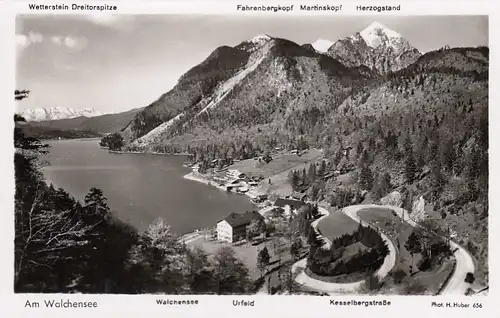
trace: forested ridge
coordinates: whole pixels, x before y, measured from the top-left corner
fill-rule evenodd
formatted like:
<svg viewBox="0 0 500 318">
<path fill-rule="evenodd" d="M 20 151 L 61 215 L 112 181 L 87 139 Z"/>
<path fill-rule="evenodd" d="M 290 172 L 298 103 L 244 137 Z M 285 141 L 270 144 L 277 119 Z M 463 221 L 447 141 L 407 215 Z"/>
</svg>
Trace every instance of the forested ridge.
<svg viewBox="0 0 500 318">
<path fill-rule="evenodd" d="M 171 153 L 188 152 L 193 160 L 207 167 L 212 160 L 219 159 L 223 166 L 237 159 L 245 159 L 272 153 L 277 149 L 297 149 L 320 148 L 324 150 L 325 169 L 323 173 L 300 183 L 298 190 L 312 192 L 331 203 L 376 202 L 393 191 L 401 193 L 404 206 L 411 211 L 416 201 L 423 198 L 426 208 L 441 228 L 450 228 L 457 236 L 457 241 L 468 248 L 478 262 L 480 276 L 487 278 L 488 228 L 488 86 L 489 51 L 488 47 L 468 48 L 451 48 L 447 47 L 421 55 L 416 62 L 401 70 L 368 78 L 352 78 L 348 86 L 331 86 L 320 70 L 304 56 L 295 55 L 275 58 L 274 66 L 246 78 L 241 85 L 235 87 L 217 107 L 196 117 L 187 116 L 150 143 L 128 145 L 124 149 Z M 275 84 L 269 79 L 279 74 L 291 84 L 291 89 L 267 88 Z M 308 81 L 304 81 L 304 72 L 298 72 L 297 65 L 308 65 L 311 76 Z M 339 181 L 328 177 L 337 170 L 350 176 Z"/>
</svg>

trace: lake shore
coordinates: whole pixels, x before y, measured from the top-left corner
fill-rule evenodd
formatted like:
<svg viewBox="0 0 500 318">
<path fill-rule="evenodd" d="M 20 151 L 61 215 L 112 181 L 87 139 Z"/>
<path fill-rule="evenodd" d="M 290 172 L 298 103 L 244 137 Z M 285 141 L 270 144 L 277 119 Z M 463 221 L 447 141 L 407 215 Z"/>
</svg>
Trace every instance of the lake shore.
<svg viewBox="0 0 500 318">
<path fill-rule="evenodd" d="M 42 143 L 45 142 L 64 141 L 100 141 L 102 137 L 88 137 L 84 138 L 63 138 L 57 139 L 59 138 L 47 139 L 40 139 L 41 144 Z"/>
<path fill-rule="evenodd" d="M 215 182 L 207 178 L 201 174 L 192 170 L 191 172 L 183 176 L 184 179 L 201 183 L 208 186 L 214 187 L 222 191 L 227 191 L 226 186 L 221 186 Z M 186 243 L 186 244 L 190 242 L 195 240 L 202 235 L 203 231 L 198 229 L 191 232 L 185 234 L 179 237 L 179 242 Z M 251 199 L 257 195 L 252 195 L 248 193 L 239 193 L 246 195 Z"/>
<path fill-rule="evenodd" d="M 41 161 L 47 163 L 43 171 L 47 185 L 53 183 L 55 188 L 62 188 L 82 202 L 91 187 L 102 189 L 114 214 L 124 220 L 141 233 L 158 218 L 163 218 L 171 227 L 171 231 L 179 238 L 193 235 L 196 231 L 214 227 L 218 221 L 234 211 L 239 212 L 250 211 L 256 207 L 245 197 L 232 195 L 202 186 L 181 178 L 191 170 L 182 165 L 186 162 L 184 156 L 139 156 L 138 154 L 130 156 L 112 154 L 99 146 L 98 140 L 80 140 L 50 141 L 50 152 L 41 157 Z"/>
<path fill-rule="evenodd" d="M 205 184 L 206 185 L 211 186 L 223 191 L 227 191 L 227 187 L 226 186 L 222 186 L 216 182 L 212 180 L 211 180 L 204 175 L 200 173 L 193 171 L 183 176 L 183 178 L 189 180 L 194 181 Z M 259 195 L 266 194 L 263 192 L 257 190 L 257 189 L 253 189 L 243 193 L 238 193 L 234 192 L 234 193 L 248 196 L 251 199 L 253 199 Z"/>
<path fill-rule="evenodd" d="M 220 190 L 227 191 L 226 188 L 226 187 L 218 185 L 217 183 L 208 179 L 204 177 L 199 173 L 193 171 L 183 176 L 183 178 L 189 180 L 194 181 L 205 184 L 206 185 L 214 187 Z"/>
<path fill-rule="evenodd" d="M 145 152 L 137 151 L 126 151 L 110 150 L 108 149 L 109 154 L 110 153 L 119 154 L 142 154 L 149 155 L 147 154 L 154 155 L 173 156 L 188 156 L 188 154 L 186 153 L 165 153 L 149 151 L 143 151 Z M 101 147 L 101 148 L 106 149 L 105 147 Z"/>
</svg>

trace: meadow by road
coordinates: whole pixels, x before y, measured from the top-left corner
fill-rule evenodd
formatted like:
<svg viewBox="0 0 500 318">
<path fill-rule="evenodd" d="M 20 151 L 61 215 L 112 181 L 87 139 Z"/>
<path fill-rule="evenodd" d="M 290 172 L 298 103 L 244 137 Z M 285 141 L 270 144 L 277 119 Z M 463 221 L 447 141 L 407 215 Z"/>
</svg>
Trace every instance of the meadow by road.
<svg viewBox="0 0 500 318">
<path fill-rule="evenodd" d="M 327 293 L 331 295 L 336 295 L 348 293 L 355 293 L 361 287 L 365 280 L 351 283 L 330 283 L 311 278 L 304 271 L 306 267 L 307 259 L 305 258 L 292 265 L 292 272 L 298 273 L 295 279 L 297 283 L 315 290 Z M 392 242 L 382 233 L 380 233 L 382 238 L 386 243 L 389 249 L 389 253 L 384 260 L 383 264 L 375 274 L 381 279 L 385 277 L 393 267 L 395 265 L 396 253 L 396 249 Z M 343 208 L 342 212 L 354 220 L 359 223 L 361 222 L 357 212 L 370 206 L 360 205 Z M 321 207 L 318 207 L 319 211 L 323 216 L 312 223 L 313 227 L 317 228 L 318 223 L 329 215 L 329 211 Z M 326 237 L 327 247 L 332 243 Z"/>
<path fill-rule="evenodd" d="M 468 272 L 474 273 L 475 269 L 474 262 L 469 252 L 455 242 L 450 241 L 451 249 L 453 250 L 456 261 L 456 266 L 453 274 L 446 285 L 442 290 L 440 294 L 443 295 L 464 295 L 471 284 L 465 282 L 465 278 Z M 388 207 L 395 211 L 399 217 L 412 226 L 419 227 L 417 223 L 409 217 L 409 213 L 401 208 L 395 207 Z"/>
<path fill-rule="evenodd" d="M 474 263 L 472 258 L 466 250 L 454 242 L 450 242 L 456 261 L 456 267 L 451 278 L 442 290 L 440 294 L 447 295 L 464 295 L 471 285 L 465 282 L 465 277 L 468 272 L 474 273 Z M 306 257 L 293 264 L 292 271 L 297 274 L 295 281 L 300 284 L 315 290 L 335 295 L 347 293 L 355 293 L 362 285 L 364 281 L 343 284 L 339 283 L 330 283 L 314 279 L 308 276 L 304 271 L 306 267 Z M 420 226 L 409 217 L 407 212 L 399 207 L 376 205 L 369 204 L 367 205 L 355 205 L 343 208 L 342 212 L 358 223 L 362 222 L 359 214 L 364 210 L 371 208 L 386 208 L 393 211 L 406 222 L 412 226 L 416 227 Z M 389 253 L 386 257 L 383 264 L 376 273 L 379 278 L 383 278 L 388 274 L 395 264 L 397 252 L 394 245 L 385 234 L 380 233 L 383 240 L 386 242 L 389 249 Z M 319 222 L 326 218 L 330 214 L 326 209 L 318 207 L 322 216 L 312 224 L 315 229 Z M 327 244 L 331 244 L 327 238 Z M 366 225 L 365 221 L 362 225 Z"/>
</svg>

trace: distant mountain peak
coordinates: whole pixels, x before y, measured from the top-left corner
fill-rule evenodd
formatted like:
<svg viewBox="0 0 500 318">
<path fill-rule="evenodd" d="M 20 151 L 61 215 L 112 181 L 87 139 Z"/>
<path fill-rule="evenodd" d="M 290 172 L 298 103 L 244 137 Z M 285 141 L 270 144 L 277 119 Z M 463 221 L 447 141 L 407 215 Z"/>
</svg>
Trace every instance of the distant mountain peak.
<svg viewBox="0 0 500 318">
<path fill-rule="evenodd" d="M 266 34 L 259 34 L 247 41 L 256 44 L 263 44 L 273 39 L 270 35 Z"/>
<path fill-rule="evenodd" d="M 53 120 L 62 119 L 66 119 L 80 117 L 93 117 L 103 115 L 105 114 L 92 108 L 75 109 L 56 106 L 58 107 L 46 108 L 40 108 L 27 110 L 23 111 L 20 115 L 24 117 L 27 121 L 31 121 L 35 122 Z"/>
<path fill-rule="evenodd" d="M 369 47 L 376 48 L 385 43 L 391 46 L 395 39 L 399 39 L 404 38 L 397 31 L 392 30 L 378 22 L 374 22 L 360 32 L 359 33 Z"/>
<path fill-rule="evenodd" d="M 381 74 L 396 71 L 405 67 L 414 62 L 421 54 L 416 48 L 411 45 L 407 39 L 397 32 L 385 26 L 378 22 L 373 22 L 361 31 L 357 32 L 350 36 L 340 39 L 332 45 L 326 54 L 338 60 L 345 65 L 352 67 L 356 67 L 364 65 L 373 70 L 377 70 Z"/>
<path fill-rule="evenodd" d="M 267 34 L 258 34 L 252 38 L 244 41 L 235 47 L 236 48 L 243 51 L 250 53 L 251 53 L 257 50 L 268 43 L 275 39 L 275 38 Z"/>
<path fill-rule="evenodd" d="M 376 21 L 374 21 L 368 26 L 360 32 L 361 34 L 365 33 L 376 32 L 383 32 L 387 34 L 389 36 L 401 36 L 399 33 Z"/>
<path fill-rule="evenodd" d="M 368 46 L 375 49 L 383 45 L 394 48 L 394 49 L 398 49 L 397 43 L 404 39 L 402 35 L 395 31 L 390 29 L 384 25 L 378 22 L 374 22 L 371 24 L 360 32 L 359 31 L 359 36 L 365 41 Z"/>
<path fill-rule="evenodd" d="M 331 41 L 319 38 L 315 42 L 311 43 L 312 47 L 317 51 L 321 53 L 326 53 L 330 47 L 335 43 Z"/>
</svg>

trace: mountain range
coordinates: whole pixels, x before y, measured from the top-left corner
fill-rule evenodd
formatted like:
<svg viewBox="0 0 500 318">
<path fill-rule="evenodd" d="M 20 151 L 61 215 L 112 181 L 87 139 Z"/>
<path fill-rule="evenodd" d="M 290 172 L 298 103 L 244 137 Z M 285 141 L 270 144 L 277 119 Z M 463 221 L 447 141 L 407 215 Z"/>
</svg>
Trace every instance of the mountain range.
<svg viewBox="0 0 500 318">
<path fill-rule="evenodd" d="M 52 120 L 65 119 L 80 117 L 93 117 L 103 115 L 105 114 L 92 108 L 76 109 L 61 107 L 54 107 L 52 108 L 41 108 L 26 110 L 21 112 L 20 115 L 25 118 L 29 122 L 36 122 Z"/>
<path fill-rule="evenodd" d="M 401 35 L 379 23 L 375 22 L 351 36 L 332 41 L 320 39 L 311 44 L 299 45 L 291 41 L 262 34 L 245 41 L 234 47 L 222 46 L 215 49 L 207 58 L 180 77 L 176 86 L 147 107 L 117 114 L 104 115 L 92 109 L 77 110 L 61 108 L 41 109 L 23 112 L 23 116 L 30 122 L 39 122 L 35 125 L 58 129 L 68 129 L 87 130 L 99 133 L 120 132 L 131 147 L 146 150 L 154 146 L 184 144 L 192 138 L 201 142 L 213 135 L 221 136 L 221 130 L 210 127 L 224 122 L 229 124 L 228 128 L 242 125 L 237 121 L 246 121 L 245 117 L 251 117 L 252 128 L 256 129 L 260 125 L 281 125 L 287 116 L 312 104 L 328 109 L 337 107 L 355 90 L 365 87 L 364 83 L 378 81 L 383 77 L 429 58 L 430 54 L 424 56 Z M 252 133 L 252 129 L 245 129 L 236 134 Z M 229 112 L 229 118 L 223 117 Z M 228 135 L 235 133 L 231 130 Z"/>
<path fill-rule="evenodd" d="M 51 120 L 35 122 L 29 122 L 29 126 L 44 128 L 52 130 L 59 130 L 68 131 L 73 130 L 82 131 L 86 131 L 101 135 L 118 131 L 127 125 L 142 108 L 138 108 L 123 112 L 111 114 L 106 114 L 89 117 L 82 116 L 73 118 Z"/>
<path fill-rule="evenodd" d="M 439 50 L 427 53 L 423 55 L 398 33 L 376 22 L 363 30 L 333 43 L 329 48 L 325 44 L 318 52 L 318 43 L 301 46 L 291 41 L 263 34 L 245 41 L 234 47 L 222 46 L 215 49 L 204 61 L 181 76 L 176 86 L 138 113 L 121 132 L 129 148 L 137 150 L 158 150 L 164 147 L 184 151 L 188 144 L 192 147 L 200 146 L 209 141 L 232 142 L 238 143 L 260 132 L 261 139 L 274 140 L 287 144 L 295 142 L 291 136 L 277 136 L 276 132 L 313 107 L 322 114 L 336 114 L 335 110 L 361 92 L 365 97 L 378 90 L 388 102 L 380 101 L 386 108 L 391 106 L 402 92 L 388 92 L 387 88 L 393 80 L 395 74 L 400 77 L 407 73 L 427 75 L 438 67 L 459 71 L 465 70 L 483 73 L 488 69 L 488 53 L 479 48 Z"/>
<path fill-rule="evenodd" d="M 317 98 L 326 103 L 341 103 L 340 96 L 346 96 L 353 87 L 370 77 L 371 73 L 367 67 L 347 67 L 338 61 L 330 57 L 305 48 L 291 41 L 266 35 L 259 35 L 234 47 L 224 46 L 218 48 L 200 64 L 194 67 L 181 77 L 175 87 L 139 113 L 123 131 L 124 138 L 136 145 L 154 144 L 187 132 L 194 126 L 203 126 L 213 131 L 203 137 L 209 138 L 212 133 L 221 133 L 209 127 L 223 123 L 233 123 L 237 126 L 243 124 L 247 117 L 252 116 L 253 127 L 283 120 L 284 113 L 294 108 L 299 109 Z"/>
<path fill-rule="evenodd" d="M 99 112 L 93 112 L 95 116 L 91 117 L 80 116 L 71 118 L 37 121 L 29 121 L 16 124 L 24 133 L 27 136 L 45 140 L 54 139 L 96 138 L 120 130 L 127 125 L 142 108 L 137 108 L 125 112 L 110 114 L 99 115 Z M 77 114 L 70 111 L 66 112 L 59 112 L 56 114 Z M 89 112 L 83 112 L 83 114 L 89 114 Z M 54 116 L 56 118 L 61 116 Z M 32 117 L 27 117 L 32 119 Z"/>
</svg>

